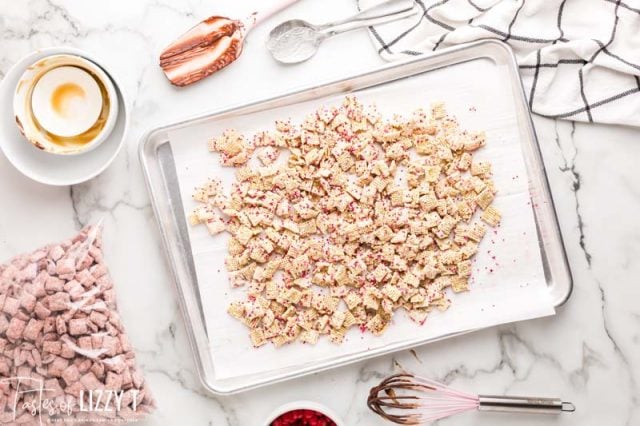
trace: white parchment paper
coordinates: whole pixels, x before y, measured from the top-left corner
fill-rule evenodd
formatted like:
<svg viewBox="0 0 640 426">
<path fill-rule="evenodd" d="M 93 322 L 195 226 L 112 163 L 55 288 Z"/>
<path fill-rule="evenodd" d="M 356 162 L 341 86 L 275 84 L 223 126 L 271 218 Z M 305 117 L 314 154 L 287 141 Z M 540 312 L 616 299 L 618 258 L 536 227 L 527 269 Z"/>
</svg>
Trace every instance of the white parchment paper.
<svg viewBox="0 0 640 426">
<path fill-rule="evenodd" d="M 388 345 L 397 345 L 403 342 L 441 337 L 449 334 L 553 314 L 554 310 L 544 276 L 517 122 L 510 86 L 505 84 L 505 70 L 487 59 L 479 59 L 465 64 L 433 71 L 423 75 L 358 92 L 357 96 L 363 103 L 375 103 L 382 114 L 388 116 L 394 113 L 407 114 L 419 107 L 428 108 L 432 101 L 443 100 L 448 111 L 457 117 L 463 129 L 486 131 L 488 144 L 474 157 L 491 161 L 498 194 L 495 203 L 504 217 L 498 230 L 489 230 L 475 259 L 470 291 L 453 295 L 451 307 L 446 312 L 432 312 L 422 327 L 410 321 L 404 311 L 397 312 L 391 325 L 383 336 L 377 337 L 354 328 L 347 335 L 343 345 L 334 345 L 326 338 L 321 338 L 317 345 L 292 344 L 276 349 L 270 344 L 257 349 L 253 348 L 244 325 L 227 314 L 226 309 L 231 300 L 244 299 L 244 290 L 230 288 L 224 262 L 228 235 L 210 236 L 204 226 L 189 227 L 191 245 L 217 380 L 263 373 L 348 356 Z M 197 205 L 191 198 L 194 188 L 213 176 L 221 179 L 228 190 L 234 179 L 234 169 L 220 167 L 218 155 L 207 152 L 207 140 L 227 128 L 235 128 L 248 136 L 260 130 L 272 129 L 274 119 L 291 118 L 298 122 L 319 106 L 341 103 L 343 96 L 328 98 L 243 116 L 211 121 L 170 132 L 169 137 L 175 160 L 183 204 L 187 213 Z"/>
</svg>

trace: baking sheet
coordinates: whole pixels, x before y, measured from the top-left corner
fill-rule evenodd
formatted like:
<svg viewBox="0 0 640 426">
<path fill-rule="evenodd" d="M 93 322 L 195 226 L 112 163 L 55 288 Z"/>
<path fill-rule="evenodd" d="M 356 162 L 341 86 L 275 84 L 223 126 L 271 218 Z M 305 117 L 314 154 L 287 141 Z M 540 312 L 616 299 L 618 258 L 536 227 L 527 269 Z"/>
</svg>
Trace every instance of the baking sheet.
<svg viewBox="0 0 640 426">
<path fill-rule="evenodd" d="M 228 302 L 245 297 L 242 289 L 231 289 L 224 264 L 227 235 L 209 236 L 205 227 L 189 227 L 189 236 L 215 370 L 216 380 L 273 371 L 358 353 L 407 340 L 433 339 L 447 334 L 553 314 L 553 302 L 549 294 L 541 262 L 539 245 L 529 194 L 516 113 L 512 106 L 511 91 L 495 68 L 503 66 L 482 58 L 357 92 L 358 98 L 363 102 L 373 102 L 384 115 L 396 113 L 408 114 L 418 107 L 428 107 L 432 101 L 445 100 L 448 111 L 457 117 L 464 129 L 486 131 L 488 143 L 475 157 L 492 161 L 496 186 L 499 190 L 495 203 L 503 214 L 503 225 L 494 232 L 490 230 L 482 243 L 474 265 L 473 280 L 470 292 L 454 295 L 448 312 L 432 312 L 423 327 L 411 322 L 401 310 L 394 317 L 393 323 L 383 336 L 376 337 L 353 328 L 342 345 L 334 345 L 324 338 L 315 346 L 294 344 L 279 348 L 268 345 L 255 349 L 251 346 L 246 327 L 226 313 Z M 234 169 L 221 168 L 216 154 L 208 153 L 206 141 L 229 126 L 249 135 L 261 130 L 272 129 L 274 119 L 289 118 L 298 121 L 322 104 L 329 105 L 341 102 L 341 95 L 238 117 L 227 118 L 169 131 L 168 135 L 173 152 L 182 200 L 186 211 L 190 211 L 196 204 L 190 199 L 194 188 L 213 176 L 221 178 L 227 188 L 233 180 Z M 481 85 L 469 75 L 482 78 Z"/>
</svg>

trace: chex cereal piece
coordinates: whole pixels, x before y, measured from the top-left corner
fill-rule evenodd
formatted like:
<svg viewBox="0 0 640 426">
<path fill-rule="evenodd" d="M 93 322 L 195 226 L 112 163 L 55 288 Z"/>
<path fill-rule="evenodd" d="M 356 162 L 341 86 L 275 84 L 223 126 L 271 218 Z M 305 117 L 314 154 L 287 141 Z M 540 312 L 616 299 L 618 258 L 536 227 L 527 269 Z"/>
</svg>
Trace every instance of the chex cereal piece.
<svg viewBox="0 0 640 426">
<path fill-rule="evenodd" d="M 333 329 L 333 327 L 330 331 L 329 336 L 330 341 L 331 341 L 336 344 L 338 344 L 342 343 L 345 337 L 346 331 L 346 329 Z"/>
<path fill-rule="evenodd" d="M 495 227 L 495 226 L 499 225 L 501 218 L 501 214 L 498 209 L 492 206 L 488 206 L 481 215 L 481 219 L 491 226 Z"/>
<path fill-rule="evenodd" d="M 454 276 L 451 280 L 451 287 L 454 292 L 460 292 L 469 290 L 468 285 L 468 278 L 463 276 Z"/>
<path fill-rule="evenodd" d="M 482 239 L 486 232 L 486 228 L 483 224 L 476 222 L 469 227 L 466 234 L 468 238 L 476 242 L 478 242 Z"/>
<path fill-rule="evenodd" d="M 216 214 L 211 218 L 206 221 L 206 226 L 208 231 L 211 235 L 215 235 L 223 232 L 226 228 L 224 221 L 221 217 Z"/>
<path fill-rule="evenodd" d="M 476 150 L 480 148 L 486 144 L 486 137 L 484 132 L 478 132 L 480 133 L 475 133 L 468 136 L 464 143 L 464 151 L 472 151 Z"/>
<path fill-rule="evenodd" d="M 255 348 L 263 345 L 268 342 L 265 338 L 263 329 L 257 328 L 256 328 L 251 330 L 250 335 L 251 340 Z"/>
<path fill-rule="evenodd" d="M 320 333 L 318 331 L 314 330 L 305 330 L 300 333 L 300 340 L 302 343 L 306 343 L 314 345 L 316 344 L 319 338 Z"/>
<path fill-rule="evenodd" d="M 470 276 L 472 271 L 471 270 L 471 261 L 469 260 L 464 260 L 457 263 L 457 271 L 458 275 L 466 277 Z"/>
<path fill-rule="evenodd" d="M 262 163 L 262 164 L 266 166 L 270 165 L 276 161 L 280 153 L 278 149 L 274 147 L 266 147 L 258 153 L 258 157 Z"/>
<path fill-rule="evenodd" d="M 476 196 L 475 200 L 476 202 L 483 210 L 489 207 L 494 198 L 494 195 L 490 188 L 486 188 L 486 189 Z"/>
<path fill-rule="evenodd" d="M 395 302 L 399 299 L 402 294 L 402 293 L 398 288 L 398 287 L 388 284 L 383 287 L 382 291 L 388 298 L 394 302 Z"/>
<path fill-rule="evenodd" d="M 471 174 L 474 176 L 482 176 L 487 175 L 491 173 L 491 164 L 487 162 L 481 161 L 479 162 L 472 162 L 471 167 Z"/>
</svg>

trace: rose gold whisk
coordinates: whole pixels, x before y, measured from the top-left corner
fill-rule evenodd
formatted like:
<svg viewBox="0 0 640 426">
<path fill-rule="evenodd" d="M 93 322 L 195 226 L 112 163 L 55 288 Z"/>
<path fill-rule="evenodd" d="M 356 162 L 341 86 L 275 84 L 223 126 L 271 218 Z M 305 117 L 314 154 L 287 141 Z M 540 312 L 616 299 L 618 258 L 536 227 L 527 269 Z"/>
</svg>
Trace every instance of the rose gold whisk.
<svg viewBox="0 0 640 426">
<path fill-rule="evenodd" d="M 552 414 L 575 411 L 575 407 L 572 403 L 563 401 L 557 398 L 546 398 L 514 396 L 475 395 L 455 390 L 432 380 L 415 376 L 411 374 L 398 374 L 389 377 L 371 389 L 367 402 L 368 407 L 377 414 L 392 422 L 403 425 L 419 425 L 475 409 L 482 411 Z"/>
</svg>

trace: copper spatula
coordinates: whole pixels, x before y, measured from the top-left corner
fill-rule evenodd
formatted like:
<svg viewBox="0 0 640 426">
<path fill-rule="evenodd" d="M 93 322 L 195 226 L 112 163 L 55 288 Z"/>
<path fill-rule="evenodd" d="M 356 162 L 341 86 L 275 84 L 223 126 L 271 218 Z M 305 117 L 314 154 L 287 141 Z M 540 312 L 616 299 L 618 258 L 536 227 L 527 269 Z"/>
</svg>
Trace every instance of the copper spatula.
<svg viewBox="0 0 640 426">
<path fill-rule="evenodd" d="M 249 32 L 257 25 L 280 10 L 298 1 L 299 0 L 276 0 L 270 7 L 260 11 L 251 13 L 247 18 L 240 20 L 219 16 L 212 16 L 193 27 L 164 49 L 160 56 L 160 66 L 171 83 L 178 86 L 185 86 L 196 82 L 225 67 L 237 59 L 241 54 L 244 40 Z"/>
</svg>

